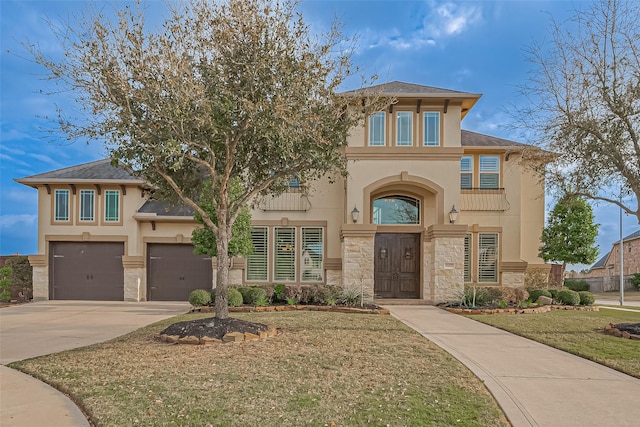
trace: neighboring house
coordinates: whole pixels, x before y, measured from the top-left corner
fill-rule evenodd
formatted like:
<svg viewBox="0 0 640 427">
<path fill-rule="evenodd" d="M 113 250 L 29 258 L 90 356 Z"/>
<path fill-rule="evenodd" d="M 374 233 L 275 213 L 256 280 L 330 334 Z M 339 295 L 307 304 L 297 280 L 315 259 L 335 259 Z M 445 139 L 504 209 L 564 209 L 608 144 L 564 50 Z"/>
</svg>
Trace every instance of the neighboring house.
<svg viewBox="0 0 640 427">
<path fill-rule="evenodd" d="M 597 261 L 587 273 L 580 273 L 572 272 L 567 276 L 571 279 L 583 279 L 590 283 L 591 291 L 600 292 L 615 290 L 619 290 L 620 270 L 620 243 L 619 240 L 612 244 L 611 250 Z M 625 279 L 636 273 L 640 273 L 640 230 L 639 230 L 623 238 L 623 274 Z M 630 283 L 625 283 L 625 289 L 632 286 Z"/>
<path fill-rule="evenodd" d="M 254 254 L 234 260 L 230 276 L 231 283 L 325 283 L 331 285 L 362 287 L 377 298 L 418 298 L 434 303 L 459 298 L 465 284 L 488 286 L 522 286 L 527 269 L 547 268 L 537 254 L 544 221 L 544 188 L 534 175 L 520 165 L 524 144 L 461 130 L 461 121 L 482 95 L 398 82 L 368 88 L 398 97 L 394 105 L 371 116 L 363 126 L 352 131 L 346 153 L 349 176 L 338 182 L 319 181 L 306 188 L 293 178 L 287 193 L 258 200 L 252 213 Z M 212 271 L 215 260 L 194 254 L 189 240 L 195 223 L 190 209 L 172 207 L 151 198 L 146 183 L 104 160 L 16 180 L 38 190 L 39 211 L 38 254 L 29 257 L 34 269 L 34 299 L 80 299 L 155 300 L 185 299 L 191 289 L 216 286 Z"/>
</svg>

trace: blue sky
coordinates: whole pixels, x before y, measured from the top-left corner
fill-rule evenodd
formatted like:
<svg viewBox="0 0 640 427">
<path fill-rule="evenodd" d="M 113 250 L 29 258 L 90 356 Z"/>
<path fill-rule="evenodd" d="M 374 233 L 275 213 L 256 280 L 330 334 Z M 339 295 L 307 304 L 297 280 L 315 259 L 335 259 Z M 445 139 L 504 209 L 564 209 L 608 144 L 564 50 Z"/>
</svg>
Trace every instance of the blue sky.
<svg viewBox="0 0 640 427">
<path fill-rule="evenodd" d="M 530 68 L 524 49 L 534 41 L 545 43 L 551 15 L 560 22 L 570 17 L 573 9 L 588 6 L 586 1 L 431 1 L 303 0 L 300 9 L 306 21 L 317 31 L 326 30 L 334 17 L 344 24 L 344 33 L 358 36 L 358 50 L 353 60 L 369 74 L 378 73 L 378 83 L 396 80 L 483 94 L 480 100 L 462 122 L 464 129 L 523 142 L 515 131 L 505 128 L 511 121 L 507 108 L 524 101 L 517 95 L 516 86 L 526 81 Z M 54 115 L 56 104 L 73 109 L 73 103 L 62 95 L 46 97 L 38 92 L 47 87 L 42 78 L 43 70 L 27 58 L 21 42 L 39 42 L 45 52 L 54 56 L 61 52 L 47 25 L 47 19 L 64 26 L 72 14 L 85 9 L 85 1 L 0 1 L 1 77 L 0 149 L 0 254 L 32 254 L 37 252 L 37 207 L 36 190 L 15 183 L 13 179 L 103 158 L 104 151 L 100 143 L 67 142 L 62 134 L 42 132 L 43 128 L 50 127 L 44 117 Z M 597 223 L 601 224 L 598 242 L 601 254 L 606 253 L 619 235 L 618 209 L 602 204 L 594 207 Z M 639 228 L 634 217 L 623 216 L 623 231 L 626 236 Z M 163 2 L 150 1 L 150 10 L 157 16 Z M 119 6 L 125 2 L 110 2 Z"/>
</svg>

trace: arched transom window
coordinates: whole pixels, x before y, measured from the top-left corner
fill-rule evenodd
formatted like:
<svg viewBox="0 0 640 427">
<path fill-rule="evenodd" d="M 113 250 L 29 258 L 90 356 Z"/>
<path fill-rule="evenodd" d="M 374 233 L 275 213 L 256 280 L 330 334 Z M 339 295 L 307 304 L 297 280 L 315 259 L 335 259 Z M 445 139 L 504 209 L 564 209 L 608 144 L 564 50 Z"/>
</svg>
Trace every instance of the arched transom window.
<svg viewBox="0 0 640 427">
<path fill-rule="evenodd" d="M 373 224 L 420 224 L 420 200 L 411 197 L 399 195 L 391 195 L 376 199 L 373 203 Z"/>
</svg>

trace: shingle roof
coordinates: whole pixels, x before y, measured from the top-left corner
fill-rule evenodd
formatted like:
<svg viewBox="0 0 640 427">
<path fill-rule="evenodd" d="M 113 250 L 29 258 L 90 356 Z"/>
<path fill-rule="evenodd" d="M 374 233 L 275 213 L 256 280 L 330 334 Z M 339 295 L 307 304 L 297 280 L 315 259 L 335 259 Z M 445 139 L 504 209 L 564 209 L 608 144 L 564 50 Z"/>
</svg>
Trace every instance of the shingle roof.
<svg viewBox="0 0 640 427">
<path fill-rule="evenodd" d="M 640 230 L 638 230 L 623 238 L 623 241 L 625 241 L 633 239 L 640 237 Z"/>
<path fill-rule="evenodd" d="M 110 158 L 96 161 L 47 172 L 18 179 L 16 181 L 26 185 L 39 183 L 58 182 L 70 182 L 68 183 L 87 181 L 135 181 L 139 183 L 144 182 L 139 178 L 134 176 L 122 166 L 112 166 Z"/>
<path fill-rule="evenodd" d="M 458 96 L 469 97 L 480 97 L 480 95 L 459 91 L 423 85 L 397 81 L 394 81 L 345 92 L 343 94 L 351 94 L 355 95 L 374 92 L 384 95 L 424 96 L 429 96 L 438 95 L 460 97 Z"/>
<path fill-rule="evenodd" d="M 609 254 L 610 253 L 607 253 L 594 264 L 591 268 L 601 268 L 605 267 L 607 258 L 608 258 Z"/>
<path fill-rule="evenodd" d="M 474 146 L 483 147 L 525 147 L 528 145 L 517 142 L 500 138 L 482 134 L 465 130 L 461 130 L 461 145 L 464 147 L 476 147 Z"/>
<path fill-rule="evenodd" d="M 155 214 L 159 216 L 177 216 L 192 217 L 194 211 L 190 206 L 182 205 L 173 205 L 165 201 L 155 200 L 147 200 L 138 210 L 138 213 Z"/>
<path fill-rule="evenodd" d="M 609 256 L 611 252 L 608 252 L 591 267 L 592 268 L 601 268 L 605 266 L 606 261 Z M 622 238 L 624 243 L 625 242 L 633 239 L 640 238 L 640 230 L 638 230 Z M 615 242 L 611 245 L 614 247 L 619 244 L 619 240 Z"/>
</svg>

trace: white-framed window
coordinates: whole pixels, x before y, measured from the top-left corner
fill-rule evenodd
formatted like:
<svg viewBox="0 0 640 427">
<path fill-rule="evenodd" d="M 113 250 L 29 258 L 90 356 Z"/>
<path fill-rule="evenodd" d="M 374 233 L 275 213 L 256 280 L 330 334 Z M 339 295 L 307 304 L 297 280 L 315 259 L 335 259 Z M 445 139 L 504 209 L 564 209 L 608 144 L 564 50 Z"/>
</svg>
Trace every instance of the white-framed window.
<svg viewBox="0 0 640 427">
<path fill-rule="evenodd" d="M 500 157 L 496 155 L 479 155 L 479 184 L 480 188 L 489 189 L 495 189 L 499 188 L 500 176 Z"/>
<path fill-rule="evenodd" d="M 274 281 L 295 281 L 296 275 L 296 235 L 294 227 L 277 227 L 274 231 L 274 247 L 275 251 L 274 262 Z"/>
<path fill-rule="evenodd" d="M 471 251 L 471 245 L 472 235 L 467 233 L 464 240 L 464 282 L 472 282 L 471 262 L 472 264 Z"/>
<path fill-rule="evenodd" d="M 69 190 L 63 189 L 56 189 L 54 192 L 54 221 L 69 221 L 70 219 L 69 212 L 70 214 L 70 194 Z"/>
<path fill-rule="evenodd" d="M 413 113 L 406 111 L 400 111 L 396 113 L 396 146 L 413 146 Z"/>
<path fill-rule="evenodd" d="M 251 232 L 254 249 L 253 253 L 247 256 L 246 279 L 252 281 L 268 281 L 268 227 L 254 227 Z"/>
<path fill-rule="evenodd" d="M 478 233 L 478 282 L 485 282 L 494 283 L 498 282 L 498 233 Z"/>
<path fill-rule="evenodd" d="M 385 112 L 380 112 L 376 113 L 369 117 L 369 146 L 385 146 L 385 126 L 386 116 Z"/>
<path fill-rule="evenodd" d="M 300 262 L 301 264 L 301 282 L 319 282 L 323 281 L 323 228 L 319 227 L 301 227 L 302 250 Z"/>
<path fill-rule="evenodd" d="M 461 173 L 461 180 L 460 189 L 469 189 L 473 188 L 473 156 L 463 156 L 461 159 L 461 167 L 460 165 Z"/>
<path fill-rule="evenodd" d="M 120 190 L 107 190 L 104 192 L 105 210 L 105 217 L 104 215 L 105 222 L 118 222 L 120 219 Z"/>
<path fill-rule="evenodd" d="M 423 112 L 423 146 L 440 146 L 440 112 Z"/>
<path fill-rule="evenodd" d="M 95 190 L 80 190 L 80 221 L 84 221 L 91 222 L 95 220 Z"/>
</svg>

